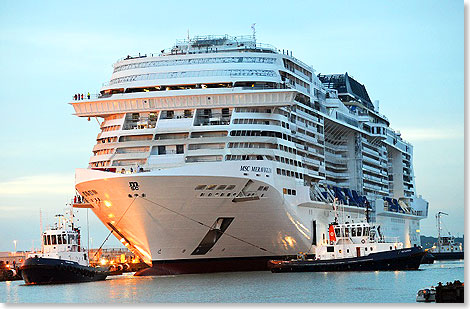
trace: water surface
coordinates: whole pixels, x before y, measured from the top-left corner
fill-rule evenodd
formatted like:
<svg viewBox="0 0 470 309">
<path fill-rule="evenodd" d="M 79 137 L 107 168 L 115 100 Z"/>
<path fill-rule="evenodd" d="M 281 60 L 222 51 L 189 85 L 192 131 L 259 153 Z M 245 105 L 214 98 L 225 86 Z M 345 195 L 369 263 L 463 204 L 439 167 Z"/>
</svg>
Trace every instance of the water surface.
<svg viewBox="0 0 470 309">
<path fill-rule="evenodd" d="M 324 303 L 339 302 L 377 302 L 382 303 L 415 302 L 416 292 L 421 288 L 436 284 L 440 281 L 444 283 L 456 280 L 464 281 L 464 261 L 438 261 L 430 265 L 421 265 L 418 271 L 336 272 L 304 273 L 286 273 L 274 274 L 270 272 L 247 272 L 203 274 L 156 277 L 135 277 L 130 274 L 110 277 L 105 281 L 85 283 L 28 286 L 24 285 L 24 281 L 0 282 L 0 302 L 5 303 L 149 303 L 162 302 L 166 303 L 185 302 L 191 303 L 208 302 L 245 302 L 249 303 L 270 302 L 280 302 L 284 303 L 295 302 L 305 303 L 318 302 Z"/>
</svg>

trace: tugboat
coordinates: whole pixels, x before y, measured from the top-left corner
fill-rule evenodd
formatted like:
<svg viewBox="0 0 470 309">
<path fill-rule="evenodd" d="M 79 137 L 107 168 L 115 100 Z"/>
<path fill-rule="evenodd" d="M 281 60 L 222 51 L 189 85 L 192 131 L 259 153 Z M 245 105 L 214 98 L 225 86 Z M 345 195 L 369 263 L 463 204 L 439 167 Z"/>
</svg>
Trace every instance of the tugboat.
<svg viewBox="0 0 470 309">
<path fill-rule="evenodd" d="M 42 248 L 41 252 L 31 253 L 20 268 L 23 279 L 27 285 L 36 284 L 45 284 L 66 283 L 85 282 L 105 280 L 109 273 L 108 269 L 101 267 L 97 268 L 89 266 L 88 252 L 81 247 L 80 229 L 74 226 L 73 219 L 73 211 L 71 207 L 70 212 L 70 218 L 67 218 L 63 215 L 56 215 L 57 221 L 54 227 L 47 230 L 42 234 Z"/>
<path fill-rule="evenodd" d="M 449 234 L 449 236 L 441 236 L 441 216 L 449 214 L 439 211 L 436 215 L 438 234 L 438 239 L 437 243 L 429 250 L 432 254 L 436 260 L 464 259 L 464 252 L 462 248 L 462 243 L 455 243 L 455 237 Z"/>
<path fill-rule="evenodd" d="M 425 253 L 422 247 L 403 248 L 403 243 L 397 241 L 397 238 L 391 239 L 384 237 L 380 231 L 380 226 L 371 226 L 368 221 L 368 217 L 366 214 L 367 222 L 355 223 L 337 223 L 339 217 L 335 216 L 335 222 L 331 223 L 328 230 L 329 241 L 325 241 L 316 247 L 315 255 L 315 259 L 307 259 L 306 255 L 302 254 L 295 259 L 287 261 L 277 260 L 272 260 L 268 262 L 268 266 L 272 272 L 304 272 L 327 271 L 364 271 L 387 270 L 415 270 L 419 268 L 422 259 Z"/>
</svg>

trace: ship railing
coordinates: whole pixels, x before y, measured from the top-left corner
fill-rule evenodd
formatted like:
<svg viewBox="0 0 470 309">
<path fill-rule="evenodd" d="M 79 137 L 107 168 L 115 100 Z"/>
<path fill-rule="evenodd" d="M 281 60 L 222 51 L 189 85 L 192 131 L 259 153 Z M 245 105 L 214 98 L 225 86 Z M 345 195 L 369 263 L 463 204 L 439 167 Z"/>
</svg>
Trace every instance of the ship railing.
<svg viewBox="0 0 470 309">
<path fill-rule="evenodd" d="M 399 241 L 399 237 L 382 236 L 379 241 L 379 242 L 384 243 L 398 243 Z"/>
<path fill-rule="evenodd" d="M 99 98 L 106 97 L 100 94 L 102 93 L 98 93 L 90 94 L 90 96 L 88 99 L 88 92 L 81 92 L 78 94 L 83 94 L 83 99 L 80 98 L 82 97 L 76 99 L 75 97 L 75 93 L 72 97 L 72 101 L 85 101 L 93 99 L 97 99 Z M 111 96 L 111 94 L 107 95 L 110 96 Z"/>
<path fill-rule="evenodd" d="M 244 86 L 240 87 L 236 86 L 232 88 L 233 90 L 237 88 L 241 88 L 243 90 L 272 90 L 277 89 L 279 88 L 273 87 L 257 86 L 252 87 L 246 86 Z"/>
<path fill-rule="evenodd" d="M 132 55 L 134 56 L 128 55 L 124 57 L 119 58 L 116 62 L 116 63 L 124 60 L 129 60 L 142 58 L 146 58 L 147 56 L 147 54 L 140 54 L 140 53 L 137 55 Z M 151 53 L 151 57 L 153 57 L 153 55 L 155 54 Z"/>
</svg>

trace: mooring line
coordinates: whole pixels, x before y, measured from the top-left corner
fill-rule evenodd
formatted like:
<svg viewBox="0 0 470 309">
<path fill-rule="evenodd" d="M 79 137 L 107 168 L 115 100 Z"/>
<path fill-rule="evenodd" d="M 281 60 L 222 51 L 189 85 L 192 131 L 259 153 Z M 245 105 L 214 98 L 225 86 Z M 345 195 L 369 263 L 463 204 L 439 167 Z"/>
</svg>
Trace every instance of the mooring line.
<svg viewBox="0 0 470 309">
<path fill-rule="evenodd" d="M 135 196 L 132 201 L 127 208 L 123 214 L 115 225 L 117 228 L 117 226 L 122 219 L 125 215 L 134 202 L 136 200 L 137 196 Z M 98 253 L 99 251 L 108 239 L 113 232 L 113 230 L 110 231 L 110 232 L 99 248 L 95 253 L 91 260 L 93 260 Z"/>
</svg>

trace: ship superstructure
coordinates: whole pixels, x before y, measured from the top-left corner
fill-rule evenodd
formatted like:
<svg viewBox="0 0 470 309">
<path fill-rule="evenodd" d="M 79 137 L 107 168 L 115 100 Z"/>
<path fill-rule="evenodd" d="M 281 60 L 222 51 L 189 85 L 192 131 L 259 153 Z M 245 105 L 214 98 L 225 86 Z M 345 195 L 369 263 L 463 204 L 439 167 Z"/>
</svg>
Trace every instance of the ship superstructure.
<svg viewBox="0 0 470 309">
<path fill-rule="evenodd" d="M 292 56 L 291 52 L 256 42 L 253 36 L 231 37 L 226 35 L 200 37 L 176 42 L 175 46 L 156 55 L 128 56 L 116 62 L 111 78 L 96 97 L 71 102 L 78 117 L 98 118 L 102 126 L 88 168 L 76 170 L 76 188 L 92 206 L 95 214 L 126 246 L 156 268 L 172 273 L 195 272 L 194 263 L 208 263 L 207 271 L 232 270 L 237 259 L 257 261 L 262 265 L 270 257 L 293 255 L 300 251 L 314 253 L 317 245 L 328 240 L 323 232 L 334 217 L 332 203 L 337 198 L 350 222 L 363 220 L 367 208 L 371 221 L 381 225 L 385 234 L 397 237 L 408 247 L 419 244 L 419 220 L 427 216 L 428 203 L 415 193 L 412 146 L 390 127 L 388 120 L 371 101 L 364 86 L 347 74 L 316 75 L 314 69 Z"/>
</svg>

